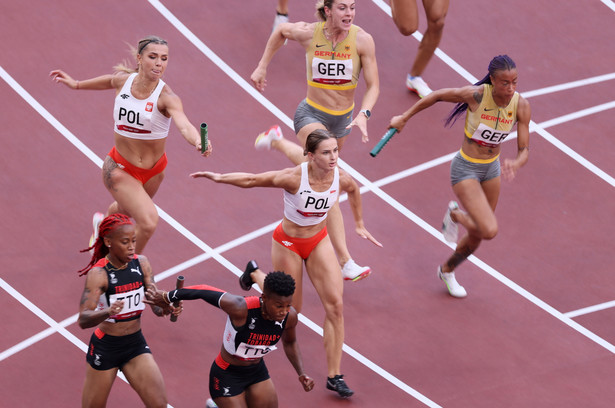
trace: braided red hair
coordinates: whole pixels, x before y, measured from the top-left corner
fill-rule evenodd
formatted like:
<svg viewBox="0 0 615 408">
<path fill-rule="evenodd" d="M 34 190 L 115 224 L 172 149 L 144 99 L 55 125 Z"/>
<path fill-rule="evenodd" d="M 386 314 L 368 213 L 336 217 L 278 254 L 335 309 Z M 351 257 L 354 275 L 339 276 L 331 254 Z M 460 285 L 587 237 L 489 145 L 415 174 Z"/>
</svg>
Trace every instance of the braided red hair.
<svg viewBox="0 0 615 408">
<path fill-rule="evenodd" d="M 103 219 L 99 226 L 98 237 L 97 239 L 91 247 L 82 250 L 79 252 L 86 252 L 93 249 L 93 254 L 89 264 L 84 268 L 78 271 L 80 277 L 88 273 L 91 268 L 95 265 L 97 261 L 105 257 L 109 253 L 109 249 L 104 244 L 104 237 L 106 236 L 122 225 L 131 225 L 133 224 L 129 217 L 123 214 L 118 213 L 112 214 Z"/>
</svg>

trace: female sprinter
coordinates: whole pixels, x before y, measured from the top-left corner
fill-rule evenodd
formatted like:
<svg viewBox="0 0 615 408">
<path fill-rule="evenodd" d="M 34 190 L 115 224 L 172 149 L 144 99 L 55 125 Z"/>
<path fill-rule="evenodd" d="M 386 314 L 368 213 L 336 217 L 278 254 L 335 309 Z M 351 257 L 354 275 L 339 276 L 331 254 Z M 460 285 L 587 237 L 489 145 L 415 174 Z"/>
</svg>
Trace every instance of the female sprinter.
<svg viewBox="0 0 615 408">
<path fill-rule="evenodd" d="M 261 187 L 273 187 L 284 189 L 284 218 L 273 234 L 272 261 L 274 269 L 286 272 L 296 280 L 297 288 L 292 304 L 299 313 L 302 305 L 302 285 L 303 265 L 320 298 L 325 310 L 324 339 L 328 370 L 327 388 L 336 391 L 341 397 L 348 397 L 353 394 L 344 381 L 340 371 L 344 336 L 343 301 L 343 281 L 333 248 L 327 233 L 326 220 L 328 211 L 338 200 L 339 190 L 347 192 L 359 234 L 380 246 L 363 226 L 360 192 L 349 176 L 337 167 L 338 149 L 336 138 L 326 130 L 316 128 L 307 137 L 305 152 L 309 160 L 294 168 L 257 174 L 243 173 L 232 173 L 222 174 L 210 172 L 193 172 L 192 177 L 204 177 L 219 183 L 229 184 L 244 188 Z"/>
<path fill-rule="evenodd" d="M 78 324 L 83 329 L 97 326 L 91 337 L 86 358 L 87 364 L 85 380 L 82 393 L 82 407 L 105 407 L 113 383 L 120 368 L 130 384 L 140 397 L 146 407 L 167 407 L 167 399 L 162 375 L 153 357 L 140 328 L 140 316 L 145 307 L 145 288 L 156 289 L 150 264 L 145 256 L 135 254 L 135 227 L 127 216 L 120 214 L 112 214 L 101 221 L 91 260 L 88 266 L 80 271 L 80 275 L 87 274 L 85 285 L 80 304 Z M 164 308 L 156 307 L 152 308 L 156 315 L 161 316 L 172 312 L 177 315 L 182 311 L 166 304 Z"/>
<path fill-rule="evenodd" d="M 115 67 L 117 72 L 81 81 L 75 80 L 62 70 L 53 70 L 50 74 L 53 80 L 76 90 L 99 90 L 114 89 L 116 95 L 114 109 L 114 134 L 115 144 L 104 161 L 102 175 L 104 184 L 116 201 L 109 206 L 107 214 L 121 212 L 133 218 L 137 226 L 137 236 L 136 253 L 142 253 L 148 241 L 152 237 L 158 222 L 158 214 L 152 199 L 162 182 L 167 161 L 165 146 L 172 118 L 182 136 L 200 152 L 201 147 L 200 134 L 185 115 L 181 100 L 162 79 L 168 63 L 169 53 L 167 42 L 159 37 L 151 36 L 140 40 L 135 51 L 137 64 L 137 69 L 131 69 L 122 64 Z M 104 217 L 98 212 L 94 217 L 94 231 L 97 232 L 97 225 Z M 202 156 L 207 156 L 212 152 L 211 142 Z M 97 239 L 95 233 L 90 244 Z"/>
<path fill-rule="evenodd" d="M 252 74 L 251 79 L 255 87 L 261 92 L 265 89 L 267 68 L 276 52 L 288 39 L 296 41 L 306 49 L 307 67 L 307 96 L 299 105 L 294 116 L 294 128 L 302 150 L 305 146 L 307 136 L 315 129 L 328 129 L 337 139 L 339 149 L 341 149 L 354 124 L 361 130 L 363 142 L 368 142 L 367 123 L 379 94 L 379 81 L 374 42 L 372 36 L 353 23 L 355 15 L 355 0 L 321 0 L 316 4 L 317 16 L 322 21 L 310 23 L 304 22 L 279 24 L 270 36 L 260 62 Z M 371 268 L 358 266 L 351 257 L 345 242 L 345 234 L 341 209 L 336 205 L 330 212 L 328 225 L 335 250 L 345 279 L 356 281 L 369 275 Z M 284 153 L 296 164 L 288 151 L 276 141 L 282 138 L 278 126 L 262 135 L 256 142 L 256 148 L 274 148 Z M 366 86 L 359 113 L 352 119 L 355 105 L 354 97 L 361 70 Z"/>
<path fill-rule="evenodd" d="M 281 338 L 285 353 L 298 375 L 298 379 L 306 392 L 313 389 L 314 381 L 305 374 L 295 330 L 298 321 L 297 312 L 291 305 L 295 286 L 293 278 L 283 272 L 272 272 L 266 275 L 256 267 L 252 271 L 263 285 L 262 297 L 253 296 L 247 297 L 237 296 L 208 285 L 196 285 L 166 292 L 149 289 L 147 302 L 162 307 L 166 307 L 175 301 L 201 299 L 222 310 L 228 314 L 221 350 L 211 367 L 210 372 L 209 390 L 215 404 L 221 408 L 245 407 L 266 408 L 278 408 L 277 392 L 262 357 L 276 349 L 275 345 Z M 252 260 L 250 266 L 257 264 Z M 214 405 L 208 400 L 208 406 Z"/>
<path fill-rule="evenodd" d="M 438 267 L 437 274 L 445 283 L 452 296 L 461 298 L 466 296 L 468 292 L 455 280 L 454 269 L 476 250 L 483 239 L 493 239 L 498 231 L 497 221 L 494 213 L 500 193 L 500 173 L 508 180 L 513 179 L 518 169 L 527 163 L 529 156 L 529 127 L 531 112 L 529 102 L 516 92 L 518 72 L 514 61 L 505 54 L 492 59 L 488 68 L 488 74 L 476 84 L 464 87 L 437 90 L 423 98 L 401 115 L 392 118 L 389 127 L 401 131 L 411 117 L 439 101 L 458 103 L 446 120 L 446 124 L 451 126 L 459 115 L 466 113 L 465 132 L 461 148 L 451 163 L 451 183 L 454 192 L 467 212 L 462 211 L 454 201 L 450 202 L 443 223 L 443 233 L 446 240 L 457 244 L 455 251 L 447 261 Z M 506 159 L 500 167 L 501 144 L 509 134 L 517 123 L 517 154 L 515 159 Z M 457 242 L 458 222 L 466 229 L 467 233 Z"/>
</svg>

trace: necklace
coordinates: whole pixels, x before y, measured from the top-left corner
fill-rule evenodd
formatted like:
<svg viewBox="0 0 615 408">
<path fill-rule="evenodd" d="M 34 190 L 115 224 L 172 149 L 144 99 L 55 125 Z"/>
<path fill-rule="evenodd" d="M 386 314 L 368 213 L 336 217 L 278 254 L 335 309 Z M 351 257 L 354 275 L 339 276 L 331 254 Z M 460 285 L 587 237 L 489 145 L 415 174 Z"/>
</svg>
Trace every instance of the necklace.
<svg viewBox="0 0 615 408">
<path fill-rule="evenodd" d="M 110 266 L 109 269 L 113 271 L 118 271 L 126 268 L 128 264 L 129 263 L 126 263 L 122 266 L 118 268 L 119 267 L 115 266 L 109 257 L 109 255 L 104 256 L 107 260 Z"/>
<path fill-rule="evenodd" d="M 334 33 L 330 33 L 328 29 L 324 23 L 323 28 L 323 33 L 326 39 L 331 42 L 332 48 L 334 50 L 340 42 L 344 40 L 348 33 L 344 33 L 343 31 L 339 34 Z M 335 41 L 337 36 L 339 38 L 340 34 L 342 36 L 340 41 Z"/>
<path fill-rule="evenodd" d="M 147 98 L 151 95 L 156 88 L 158 84 L 158 82 L 155 83 L 151 89 L 152 90 L 148 90 L 145 85 L 141 81 L 136 88 L 141 88 L 145 91 L 147 96 L 145 97 Z"/>
</svg>

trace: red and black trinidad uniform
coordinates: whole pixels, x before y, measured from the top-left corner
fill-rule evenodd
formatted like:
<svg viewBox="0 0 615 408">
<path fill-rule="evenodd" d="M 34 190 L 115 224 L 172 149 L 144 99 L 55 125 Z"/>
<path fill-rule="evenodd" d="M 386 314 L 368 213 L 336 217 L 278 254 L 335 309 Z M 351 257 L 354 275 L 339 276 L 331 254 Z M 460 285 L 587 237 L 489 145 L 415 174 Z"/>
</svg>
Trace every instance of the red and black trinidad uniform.
<svg viewBox="0 0 615 408">
<path fill-rule="evenodd" d="M 242 327 L 235 327 L 228 316 L 223 337 L 223 349 L 238 359 L 254 363 L 245 366 L 233 365 L 223 359 L 220 353 L 211 366 L 209 388 L 212 399 L 220 397 L 230 397 L 241 394 L 247 388 L 256 383 L 268 380 L 270 377 L 266 366 L 262 357 L 277 348 L 275 344 L 280 340 L 285 327 L 288 315 L 281 321 L 269 320 L 263 317 L 261 309 L 261 298 L 256 296 L 245 297 L 248 310 L 246 322 Z M 215 306 L 219 307 L 219 302 L 225 292 L 219 289 L 206 285 L 197 285 L 171 291 L 168 295 L 171 302 L 179 300 L 202 299 Z"/>
<path fill-rule="evenodd" d="M 232 365 L 225 361 L 220 353 L 213 363 L 210 372 L 210 394 L 212 398 L 238 395 L 251 385 L 266 380 L 270 378 L 266 365 L 262 357 L 276 349 L 275 345 L 280 339 L 286 324 L 286 316 L 282 322 L 265 319 L 261 313 L 261 297 L 254 296 L 245 298 L 248 309 L 248 316 L 245 324 L 240 327 L 234 327 L 229 317 L 227 320 L 223 340 L 223 345 L 226 351 L 237 358 L 246 361 L 254 361 L 253 365 L 243 366 Z"/>
<path fill-rule="evenodd" d="M 124 307 L 120 312 L 104 321 L 111 323 L 124 322 L 139 319 L 145 307 L 144 298 L 145 300 L 143 274 L 137 255 L 123 268 L 118 270 L 105 258 L 99 260 L 94 266 L 103 268 L 107 274 L 108 285 L 106 292 L 102 294 L 95 311 L 106 309 L 117 300 L 124 300 Z M 132 334 L 124 336 L 111 336 L 105 333 L 98 327 L 91 336 L 88 352 L 85 359 L 94 369 L 105 370 L 117 367 L 121 367 L 131 359 L 141 354 L 151 352 L 140 330 Z"/>
</svg>

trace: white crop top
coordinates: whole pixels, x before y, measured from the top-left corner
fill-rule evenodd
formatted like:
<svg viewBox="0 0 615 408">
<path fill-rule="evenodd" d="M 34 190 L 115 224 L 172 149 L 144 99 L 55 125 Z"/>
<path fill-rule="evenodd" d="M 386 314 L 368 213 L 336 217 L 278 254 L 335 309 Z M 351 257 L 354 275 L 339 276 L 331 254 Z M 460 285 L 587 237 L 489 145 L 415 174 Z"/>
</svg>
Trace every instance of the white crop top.
<svg viewBox="0 0 615 408">
<path fill-rule="evenodd" d="M 114 131 L 119 135 L 134 139 L 149 140 L 162 139 L 167 137 L 170 127 L 171 119 L 163 115 L 157 108 L 157 102 L 160 94 L 165 84 L 161 79 L 157 86 L 150 96 L 146 99 L 138 99 L 133 96 L 131 92 L 131 87 L 137 73 L 133 73 L 129 77 L 116 97 L 114 107 Z"/>
<path fill-rule="evenodd" d="M 315 225 L 323 221 L 327 217 L 327 213 L 332 206 L 336 203 L 339 195 L 339 169 L 336 167 L 334 171 L 334 178 L 332 184 L 326 191 L 320 192 L 313 191 L 309 183 L 308 170 L 308 162 L 301 163 L 301 181 L 299 189 L 294 195 L 284 190 L 284 214 L 287 219 L 301 226 L 308 226 Z"/>
</svg>

